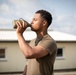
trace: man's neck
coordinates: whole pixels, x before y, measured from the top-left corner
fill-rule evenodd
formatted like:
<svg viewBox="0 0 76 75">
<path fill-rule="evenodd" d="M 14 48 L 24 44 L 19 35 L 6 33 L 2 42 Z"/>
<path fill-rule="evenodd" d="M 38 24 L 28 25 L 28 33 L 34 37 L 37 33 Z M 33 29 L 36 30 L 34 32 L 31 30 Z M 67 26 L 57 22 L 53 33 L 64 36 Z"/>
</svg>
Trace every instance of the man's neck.
<svg viewBox="0 0 76 75">
<path fill-rule="evenodd" d="M 44 37 L 47 33 L 47 31 L 45 32 L 41 31 L 43 32 L 38 32 L 37 34 L 37 38 L 41 39 L 42 37 L 43 39 L 43 35 Z"/>
</svg>

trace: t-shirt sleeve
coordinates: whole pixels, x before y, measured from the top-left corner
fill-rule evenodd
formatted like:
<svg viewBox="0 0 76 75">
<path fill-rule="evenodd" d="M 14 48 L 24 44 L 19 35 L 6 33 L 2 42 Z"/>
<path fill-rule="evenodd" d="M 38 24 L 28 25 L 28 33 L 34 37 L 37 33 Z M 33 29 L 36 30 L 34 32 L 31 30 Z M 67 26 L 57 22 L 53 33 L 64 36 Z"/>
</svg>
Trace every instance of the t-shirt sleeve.
<svg viewBox="0 0 76 75">
<path fill-rule="evenodd" d="M 57 50 L 57 47 L 55 41 L 52 39 L 44 39 L 40 41 L 38 45 L 42 46 L 43 47 L 47 50 L 49 50 L 47 51 L 51 54 L 50 55 Z"/>
</svg>

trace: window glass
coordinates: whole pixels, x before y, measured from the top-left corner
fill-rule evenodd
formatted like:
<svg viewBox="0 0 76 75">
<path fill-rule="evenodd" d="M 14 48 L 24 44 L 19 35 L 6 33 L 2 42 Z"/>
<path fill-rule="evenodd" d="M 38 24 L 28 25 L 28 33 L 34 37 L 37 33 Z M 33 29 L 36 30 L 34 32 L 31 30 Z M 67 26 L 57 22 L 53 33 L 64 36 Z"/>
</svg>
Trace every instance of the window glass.
<svg viewBox="0 0 76 75">
<path fill-rule="evenodd" d="M 5 58 L 5 49 L 0 49 L 0 58 Z"/>
<path fill-rule="evenodd" d="M 57 55 L 57 57 L 62 57 L 63 55 L 63 49 L 62 48 L 58 48 Z"/>
</svg>

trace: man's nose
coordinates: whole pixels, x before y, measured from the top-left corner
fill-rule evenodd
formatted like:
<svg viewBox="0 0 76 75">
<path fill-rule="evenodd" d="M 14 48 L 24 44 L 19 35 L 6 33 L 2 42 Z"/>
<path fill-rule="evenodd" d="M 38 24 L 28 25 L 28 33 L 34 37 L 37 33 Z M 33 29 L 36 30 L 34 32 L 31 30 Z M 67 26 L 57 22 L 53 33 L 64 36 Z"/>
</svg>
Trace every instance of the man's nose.
<svg viewBox="0 0 76 75">
<path fill-rule="evenodd" d="M 33 24 L 33 20 L 32 19 L 31 24 Z"/>
</svg>

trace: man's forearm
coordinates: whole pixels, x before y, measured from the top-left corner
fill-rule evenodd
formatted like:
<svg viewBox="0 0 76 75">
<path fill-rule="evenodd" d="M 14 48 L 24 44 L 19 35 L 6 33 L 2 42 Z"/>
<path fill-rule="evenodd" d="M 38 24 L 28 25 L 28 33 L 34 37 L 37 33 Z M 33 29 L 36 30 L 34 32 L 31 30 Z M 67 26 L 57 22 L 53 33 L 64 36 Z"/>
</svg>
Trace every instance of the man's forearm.
<svg viewBox="0 0 76 75">
<path fill-rule="evenodd" d="M 28 45 L 23 36 L 24 35 L 18 34 L 17 33 L 18 39 L 18 40 L 20 48 L 25 56 L 26 58 L 31 52 L 32 48 Z"/>
</svg>

